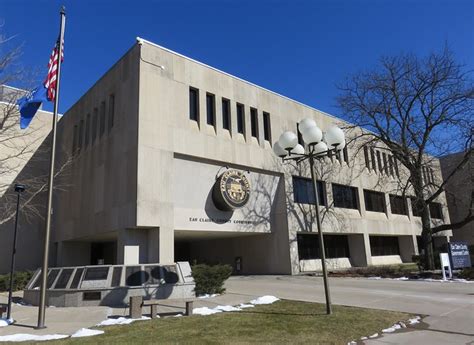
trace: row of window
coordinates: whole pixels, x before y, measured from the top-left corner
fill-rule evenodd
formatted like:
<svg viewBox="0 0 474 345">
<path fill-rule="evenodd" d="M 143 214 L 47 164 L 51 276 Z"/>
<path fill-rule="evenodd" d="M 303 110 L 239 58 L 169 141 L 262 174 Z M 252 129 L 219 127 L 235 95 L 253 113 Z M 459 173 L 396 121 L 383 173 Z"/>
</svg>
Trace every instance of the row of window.
<svg viewBox="0 0 474 345">
<path fill-rule="evenodd" d="M 357 187 L 342 185 L 333 183 L 332 187 L 334 207 L 353 209 L 358 209 L 358 191 Z M 308 178 L 292 176 L 294 200 L 296 203 L 311 204 L 315 204 L 312 180 Z M 364 195 L 365 209 L 368 211 L 385 213 L 387 210 L 384 193 L 370 190 L 364 189 Z M 408 215 L 407 198 L 401 196 L 389 194 L 389 200 L 392 214 Z M 325 184 L 321 181 L 317 181 L 318 203 L 324 206 L 328 205 L 327 200 L 327 196 Z M 440 203 L 433 202 L 429 204 L 431 218 L 436 219 L 443 219 L 442 207 Z M 412 210 L 414 216 L 422 216 L 413 206 L 414 202 L 412 200 Z"/>
<path fill-rule="evenodd" d="M 365 165 L 369 171 L 380 172 L 383 176 L 383 174 L 394 177 L 396 176 L 399 177 L 399 173 L 398 162 L 394 156 L 381 151 L 377 150 L 373 147 L 364 146 L 363 150 L 364 150 Z"/>
<path fill-rule="evenodd" d="M 350 256 L 348 237 L 347 235 L 330 235 L 324 234 L 325 257 L 329 259 L 334 258 L 349 258 Z M 370 241 L 371 255 L 373 256 L 400 255 L 398 236 L 369 236 Z M 297 240 L 299 260 L 320 259 L 320 249 L 318 237 L 316 234 L 297 234 Z"/>
<path fill-rule="evenodd" d="M 72 155 L 79 154 L 83 148 L 86 149 L 89 145 L 93 146 L 97 139 L 102 138 L 105 133 L 107 127 L 107 132 L 111 131 L 114 125 L 115 111 L 115 94 L 110 94 L 108 100 L 108 105 L 105 100 L 101 102 L 99 107 L 94 107 L 92 113 L 89 113 L 74 126 L 73 132 Z"/>
<path fill-rule="evenodd" d="M 199 123 L 200 116 L 199 95 L 199 89 L 190 86 L 189 91 L 189 119 Z M 206 123 L 214 127 L 216 126 L 216 95 L 206 92 Z M 232 115 L 231 104 L 230 100 L 222 97 L 221 99 L 222 113 L 222 128 L 231 132 L 232 123 L 231 119 Z M 246 126 L 245 115 L 245 106 L 240 103 L 236 103 L 235 111 L 237 119 L 237 132 L 244 135 Z M 258 121 L 258 109 L 250 107 L 250 128 L 251 136 L 258 139 L 259 130 Z M 263 127 L 264 140 L 265 140 L 271 143 L 271 129 L 270 114 L 267 112 L 262 112 L 263 120 Z"/>
</svg>

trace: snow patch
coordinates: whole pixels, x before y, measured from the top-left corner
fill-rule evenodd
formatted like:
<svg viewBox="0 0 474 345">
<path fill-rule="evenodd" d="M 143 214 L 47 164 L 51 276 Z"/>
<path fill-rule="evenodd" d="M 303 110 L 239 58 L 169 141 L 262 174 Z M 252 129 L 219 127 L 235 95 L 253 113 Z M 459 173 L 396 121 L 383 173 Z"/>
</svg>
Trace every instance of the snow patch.
<svg viewBox="0 0 474 345">
<path fill-rule="evenodd" d="M 213 298 L 219 296 L 219 294 L 205 294 L 197 297 L 200 299 L 202 299 Z"/>
<path fill-rule="evenodd" d="M 415 324 L 420 323 L 421 317 L 419 316 L 415 316 L 417 317 L 408 320 L 409 324 L 411 325 Z"/>
<path fill-rule="evenodd" d="M 193 310 L 193 314 L 200 315 L 210 315 L 222 312 L 223 311 L 215 308 L 202 307 L 200 308 L 194 308 Z"/>
<path fill-rule="evenodd" d="M 256 305 L 267 304 L 271 304 L 279 300 L 280 299 L 274 296 L 266 295 L 250 301 L 250 303 Z"/>
<path fill-rule="evenodd" d="M 240 308 L 228 305 L 222 306 L 218 305 L 220 306 L 215 307 L 215 309 L 220 310 L 226 312 L 240 311 L 243 309 L 240 309 Z"/>
<path fill-rule="evenodd" d="M 151 319 L 150 317 L 142 316 L 141 318 L 135 319 L 128 318 L 124 317 L 114 318 L 110 318 L 103 321 L 96 325 L 97 326 L 101 326 L 120 325 L 124 325 L 129 324 L 136 321 L 146 320 L 150 320 Z"/>
<path fill-rule="evenodd" d="M 0 318 L 0 327 L 4 327 L 8 326 L 13 323 L 14 320 L 12 319 Z"/>
<path fill-rule="evenodd" d="M 366 279 L 373 280 L 380 280 L 383 278 L 379 276 L 372 276 L 374 277 L 369 277 Z"/>
<path fill-rule="evenodd" d="M 383 333 L 391 333 L 396 331 L 397 330 L 402 328 L 402 326 L 398 324 L 394 324 L 393 326 L 382 330 Z"/>
<path fill-rule="evenodd" d="M 19 334 L 8 335 L 4 336 L 0 336 L 0 342 L 3 341 L 19 342 L 26 341 L 44 341 L 51 340 L 64 339 L 69 337 L 69 335 L 56 334 L 46 335 L 41 335 L 23 334 L 19 333 Z"/>
<path fill-rule="evenodd" d="M 241 303 L 238 307 L 238 308 L 243 309 L 248 308 L 252 308 L 256 306 L 252 304 L 247 304 Z"/>
<path fill-rule="evenodd" d="M 85 328 L 81 328 L 81 329 L 77 331 L 73 334 L 71 336 L 72 338 L 81 337 L 86 337 L 98 335 L 105 333 L 101 330 L 94 330 Z"/>
<path fill-rule="evenodd" d="M 173 317 L 181 317 L 184 315 L 182 314 L 178 314 Z"/>
<path fill-rule="evenodd" d="M 410 279 L 409 278 L 404 276 L 403 277 L 393 278 L 393 280 L 405 281 Z"/>
<path fill-rule="evenodd" d="M 378 337 L 379 335 L 380 334 L 376 333 L 374 334 L 368 337 L 371 339 Z"/>
</svg>

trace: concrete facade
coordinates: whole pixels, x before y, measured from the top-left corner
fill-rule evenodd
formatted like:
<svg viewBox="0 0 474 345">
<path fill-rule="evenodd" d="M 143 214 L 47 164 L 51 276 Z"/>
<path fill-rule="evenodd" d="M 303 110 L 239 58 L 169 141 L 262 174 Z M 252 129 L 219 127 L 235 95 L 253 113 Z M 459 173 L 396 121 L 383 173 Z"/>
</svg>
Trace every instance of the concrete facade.
<svg viewBox="0 0 474 345">
<path fill-rule="evenodd" d="M 68 111 L 60 123 L 58 137 L 62 147 L 75 156 L 72 173 L 62 178 L 70 188 L 56 195 L 55 204 L 53 242 L 56 249 L 51 260 L 58 266 L 105 264 L 171 263 L 180 261 L 233 264 L 236 273 L 296 274 L 301 271 L 317 270 L 321 264 L 317 258 L 302 259 L 298 243 L 298 235 L 317 235 L 312 205 L 294 202 L 293 176 L 310 177 L 308 166 L 292 167 L 281 163 L 272 153 L 272 145 L 284 130 L 296 131 L 296 123 L 307 116 L 313 118 L 323 130 L 334 124 L 343 124 L 342 120 L 235 77 L 147 41 L 140 40 Z M 385 174 L 365 168 L 364 156 L 348 147 L 347 158 L 318 161 L 317 173 L 323 182 L 327 207 L 321 206 L 324 233 L 331 239 L 348 243 L 344 256 L 328 259 L 332 268 L 410 262 L 412 254 L 418 253 L 417 237 L 421 232 L 420 219 L 412 214 L 409 198 L 405 202 L 407 215 L 392 214 L 388 194 L 397 194 L 397 183 L 386 162 Z M 217 177 L 228 169 L 241 170 L 251 183 L 250 198 L 245 206 L 232 212 L 219 211 L 213 203 L 211 193 Z M 334 207 L 333 184 L 355 186 L 357 205 L 354 209 Z M 395 239 L 396 255 L 372 255 L 371 242 L 376 235 Z M 383 191 L 384 212 L 366 211 L 363 189 Z M 198 90 L 198 116 L 196 120 L 190 119 L 190 88 Z M 214 124 L 207 124 L 207 94 L 214 98 Z M 222 99 L 230 103 L 230 129 L 224 128 Z M 240 134 L 236 108 L 240 104 L 244 110 L 244 125 Z M 444 194 L 438 200 L 442 205 L 444 221 L 449 221 Z M 257 112 L 256 131 L 252 133 L 252 108 Z M 265 133 L 264 113 L 269 114 L 270 122 Z M 435 174 L 440 174 L 439 167 L 435 167 Z"/>
</svg>

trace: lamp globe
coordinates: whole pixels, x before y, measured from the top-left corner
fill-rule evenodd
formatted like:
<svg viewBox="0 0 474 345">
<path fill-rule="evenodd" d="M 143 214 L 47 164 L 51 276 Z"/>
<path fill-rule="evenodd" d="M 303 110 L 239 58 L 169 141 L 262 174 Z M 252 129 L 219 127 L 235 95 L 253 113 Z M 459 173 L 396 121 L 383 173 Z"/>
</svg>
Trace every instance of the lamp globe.
<svg viewBox="0 0 474 345">
<path fill-rule="evenodd" d="M 273 146 L 273 150 L 276 156 L 280 157 L 281 158 L 285 157 L 288 153 L 287 151 L 282 148 L 281 147 L 278 142 L 275 142 Z"/>
<path fill-rule="evenodd" d="M 297 144 L 290 152 L 292 153 L 290 154 L 299 155 L 303 155 L 305 154 L 305 150 L 303 146 L 299 144 Z"/>
<path fill-rule="evenodd" d="M 297 137 L 294 133 L 290 131 L 286 131 L 281 134 L 279 138 L 278 143 L 280 147 L 286 150 L 290 150 L 294 148 L 298 143 L 298 141 Z"/>
<path fill-rule="evenodd" d="M 322 139 L 322 132 L 320 128 L 316 126 L 312 127 L 310 127 L 305 129 L 302 133 L 303 133 L 303 141 L 309 145 L 313 145 L 319 143 Z"/>
<path fill-rule="evenodd" d="M 317 125 L 315 121 L 313 119 L 309 118 L 305 118 L 298 123 L 298 130 L 302 133 L 307 129 L 312 127 L 316 127 Z"/>
<path fill-rule="evenodd" d="M 339 145 L 343 143 L 345 139 L 345 137 L 344 133 L 340 128 L 336 126 L 333 126 L 329 128 L 325 134 L 325 140 L 329 148 L 338 148 L 339 150 Z"/>
<path fill-rule="evenodd" d="M 320 142 L 314 146 L 314 150 L 315 154 L 322 154 L 327 152 L 328 150 L 328 148 L 325 142 L 322 141 Z"/>
</svg>

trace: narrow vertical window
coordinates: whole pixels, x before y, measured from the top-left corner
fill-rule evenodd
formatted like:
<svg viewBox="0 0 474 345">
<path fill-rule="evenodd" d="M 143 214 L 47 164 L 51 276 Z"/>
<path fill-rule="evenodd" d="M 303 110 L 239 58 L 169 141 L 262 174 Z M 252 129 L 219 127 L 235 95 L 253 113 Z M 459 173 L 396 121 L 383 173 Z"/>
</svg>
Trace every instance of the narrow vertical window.
<svg viewBox="0 0 474 345">
<path fill-rule="evenodd" d="M 105 131 L 106 118 L 105 115 L 105 102 L 103 101 L 100 106 L 100 137 L 102 137 Z"/>
<path fill-rule="evenodd" d="M 250 109 L 251 121 L 251 135 L 256 138 L 258 138 L 258 116 L 257 109 L 253 108 Z"/>
<path fill-rule="evenodd" d="M 108 131 L 110 132 L 113 126 L 114 126 L 115 108 L 115 98 L 114 94 L 111 94 L 109 97 L 108 119 Z"/>
<path fill-rule="evenodd" d="M 74 125 L 73 134 L 72 152 L 73 157 L 76 153 L 77 148 L 78 130 L 78 126 L 76 125 Z"/>
<path fill-rule="evenodd" d="M 210 125 L 215 126 L 215 96 L 212 94 L 207 93 L 206 96 L 207 116 L 207 124 Z"/>
<path fill-rule="evenodd" d="M 298 143 L 304 147 L 304 142 L 302 134 L 299 129 L 299 123 L 297 123 L 297 129 Z"/>
<path fill-rule="evenodd" d="M 376 151 L 378 167 L 379 167 L 379 171 L 383 174 L 384 170 L 382 163 L 381 154 L 380 156 L 380 151 Z"/>
<path fill-rule="evenodd" d="M 244 134 L 245 130 L 245 114 L 244 105 L 242 104 L 237 103 L 236 107 L 237 109 L 237 132 L 243 134 Z"/>
<path fill-rule="evenodd" d="M 428 183 L 427 179 L 426 168 L 424 165 L 422 168 L 422 173 L 423 181 L 426 185 Z"/>
<path fill-rule="evenodd" d="M 386 153 L 382 153 L 383 161 L 383 167 L 386 175 L 388 176 L 389 174 L 388 166 L 387 157 Z"/>
<path fill-rule="evenodd" d="M 394 157 L 391 155 L 388 156 L 389 170 L 390 174 L 393 178 L 394 174 L 393 165 L 393 161 Z"/>
<path fill-rule="evenodd" d="M 230 100 L 223 98 L 222 101 L 222 118 L 223 128 L 229 130 L 230 132 L 231 128 L 231 123 L 230 104 Z"/>
<path fill-rule="evenodd" d="M 83 146 L 84 132 L 84 120 L 80 120 L 79 129 L 78 147 L 78 151 L 80 152 Z"/>
<path fill-rule="evenodd" d="M 85 138 L 85 147 L 87 148 L 89 144 L 90 138 L 90 133 L 91 119 L 91 115 L 89 114 L 87 114 L 86 121 Z"/>
<path fill-rule="evenodd" d="M 270 118 L 270 114 L 266 112 L 263 112 L 263 116 L 264 134 L 264 139 L 270 142 L 271 142 L 271 127 Z"/>
<path fill-rule="evenodd" d="M 343 156 L 343 160 L 348 164 L 349 163 L 348 156 L 348 152 L 347 147 L 346 145 L 342 151 Z"/>
<path fill-rule="evenodd" d="M 374 171 L 377 172 L 377 163 L 376 158 L 375 151 L 373 147 L 371 147 L 370 150 L 371 155 L 372 165 Z"/>
<path fill-rule="evenodd" d="M 429 171 L 432 184 L 433 183 L 435 183 L 434 174 L 433 169 L 431 168 L 429 168 Z"/>
<path fill-rule="evenodd" d="M 396 158 L 394 156 L 393 158 L 394 168 L 396 176 L 399 177 L 400 177 L 399 172 L 398 166 L 398 162 Z"/>
<path fill-rule="evenodd" d="M 189 92 L 189 118 L 194 121 L 199 122 L 199 93 L 198 89 L 197 89 L 190 87 Z"/>
<path fill-rule="evenodd" d="M 98 130 L 98 109 L 96 108 L 95 107 L 93 111 L 92 124 L 92 143 L 93 145 L 95 141 L 97 136 Z"/>
<path fill-rule="evenodd" d="M 366 168 L 370 171 L 370 166 L 369 155 L 368 148 L 369 147 L 365 146 L 363 148 L 364 153 L 365 163 Z"/>
</svg>

